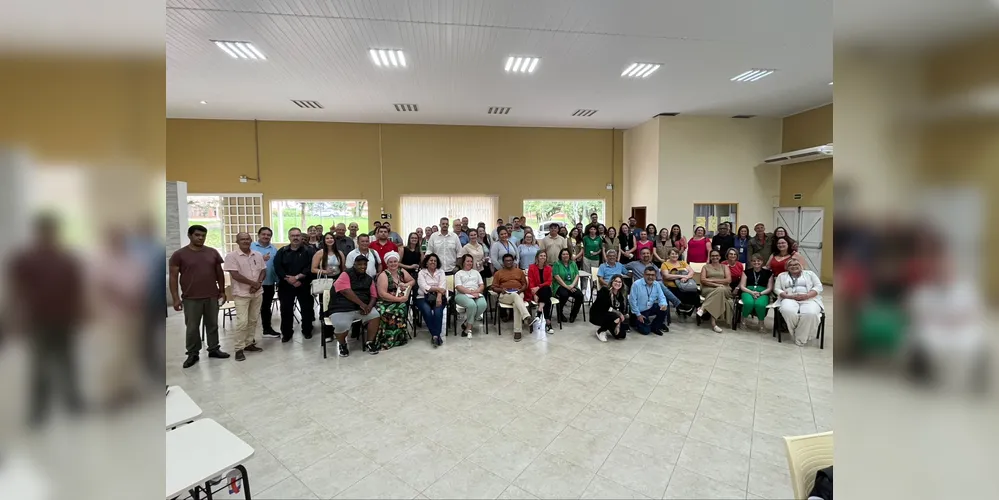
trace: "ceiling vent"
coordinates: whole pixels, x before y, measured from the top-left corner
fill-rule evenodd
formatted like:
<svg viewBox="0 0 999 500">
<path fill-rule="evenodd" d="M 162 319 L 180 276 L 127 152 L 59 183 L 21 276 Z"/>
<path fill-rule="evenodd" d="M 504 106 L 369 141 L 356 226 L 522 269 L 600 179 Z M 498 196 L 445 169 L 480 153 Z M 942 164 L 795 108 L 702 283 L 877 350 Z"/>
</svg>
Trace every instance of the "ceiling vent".
<svg viewBox="0 0 999 500">
<path fill-rule="evenodd" d="M 656 117 L 660 117 L 664 116 L 671 117 L 679 115 L 681 113 L 675 112 L 669 112 L 667 113 L 661 113 L 657 115 L 656 116 Z"/>
<path fill-rule="evenodd" d="M 301 108 L 314 109 L 325 109 L 318 101 L 310 100 L 291 100 L 294 104 Z"/>
<path fill-rule="evenodd" d="M 419 107 L 415 104 L 399 104 L 394 104 L 395 110 L 399 112 L 417 112 Z"/>
<path fill-rule="evenodd" d="M 757 115 L 735 115 L 731 117 L 735 119 L 749 119 L 754 117 Z"/>
<path fill-rule="evenodd" d="M 821 146 L 783 153 L 764 159 L 762 163 L 772 165 L 783 165 L 813 161 L 833 157 L 833 143 Z"/>
<path fill-rule="evenodd" d="M 511 111 L 511 107 L 489 107 L 486 114 L 490 114 L 507 115 Z"/>
<path fill-rule="evenodd" d="M 590 117 L 599 111 L 598 110 L 588 109 L 578 109 L 572 113 L 572 116 L 577 117 Z"/>
</svg>

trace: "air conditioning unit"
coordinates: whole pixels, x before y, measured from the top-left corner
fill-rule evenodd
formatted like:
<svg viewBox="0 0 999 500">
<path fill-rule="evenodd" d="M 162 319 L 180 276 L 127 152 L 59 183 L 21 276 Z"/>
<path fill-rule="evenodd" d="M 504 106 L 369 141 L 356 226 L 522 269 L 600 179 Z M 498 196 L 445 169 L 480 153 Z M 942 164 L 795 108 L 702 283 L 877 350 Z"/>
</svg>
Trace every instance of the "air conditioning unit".
<svg viewBox="0 0 999 500">
<path fill-rule="evenodd" d="M 764 159 L 762 164 L 777 165 L 784 165 L 812 161 L 833 157 L 833 143 L 821 146 L 783 153 Z"/>
</svg>

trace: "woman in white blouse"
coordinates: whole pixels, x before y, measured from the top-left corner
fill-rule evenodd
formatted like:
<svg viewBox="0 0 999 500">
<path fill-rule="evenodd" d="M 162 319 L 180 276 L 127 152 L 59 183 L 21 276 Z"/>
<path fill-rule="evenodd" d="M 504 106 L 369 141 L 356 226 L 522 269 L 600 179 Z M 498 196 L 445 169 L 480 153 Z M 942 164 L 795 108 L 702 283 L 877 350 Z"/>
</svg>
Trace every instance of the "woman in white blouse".
<svg viewBox="0 0 999 500">
<path fill-rule="evenodd" d="M 476 322 L 481 320 L 483 315 L 486 311 L 487 305 L 484 295 L 485 284 L 479 272 L 473 268 L 473 259 L 469 254 L 459 257 L 458 265 L 459 271 L 454 275 L 455 293 L 455 303 L 465 309 L 466 314 L 465 320 L 462 324 L 462 336 L 472 337 L 472 328 L 469 324 L 469 318 L 473 318 Z"/>
<path fill-rule="evenodd" d="M 818 276 L 812 271 L 804 270 L 797 257 L 791 257 L 787 262 L 786 271 L 777 276 L 774 286 L 779 302 L 779 309 L 788 326 L 789 331 L 793 337 L 797 345 L 804 346 L 817 334 L 821 313 L 823 309 L 821 295 L 823 288 Z"/>
<path fill-rule="evenodd" d="M 441 335 L 445 309 L 447 302 L 447 284 L 444 271 L 440 267 L 440 259 L 436 254 L 432 253 L 424 257 L 423 267 L 418 274 L 418 293 L 415 304 L 421 313 L 431 334 L 432 344 L 435 348 L 443 344 Z"/>
<path fill-rule="evenodd" d="M 502 259 L 504 255 L 511 254 L 514 258 L 516 267 L 518 265 L 519 255 L 518 246 L 509 239 L 509 232 L 506 228 L 502 227 L 497 229 L 498 239 L 492 245 L 490 249 L 490 263 L 493 267 L 492 271 L 495 273 L 498 269 L 502 268 Z"/>
</svg>

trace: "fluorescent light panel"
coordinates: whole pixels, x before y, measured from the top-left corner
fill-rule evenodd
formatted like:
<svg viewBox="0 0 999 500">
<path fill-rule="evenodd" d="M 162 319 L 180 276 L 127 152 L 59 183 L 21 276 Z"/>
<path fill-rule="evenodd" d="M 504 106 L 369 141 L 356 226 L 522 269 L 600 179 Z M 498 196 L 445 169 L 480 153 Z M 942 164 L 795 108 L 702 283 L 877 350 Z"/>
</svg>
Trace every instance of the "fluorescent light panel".
<svg viewBox="0 0 999 500">
<path fill-rule="evenodd" d="M 646 78 L 658 70 L 661 66 L 661 64 L 655 63 L 644 63 L 636 62 L 629 65 L 621 74 L 622 77 L 629 78 Z"/>
<path fill-rule="evenodd" d="M 214 44 L 228 55 L 236 59 L 261 60 L 266 60 L 266 58 L 259 49 L 256 48 L 252 43 L 243 41 L 235 41 L 211 40 Z"/>
<path fill-rule="evenodd" d="M 731 81 L 742 82 L 755 82 L 774 73 L 776 70 L 768 69 L 752 69 L 742 73 L 732 78 Z"/>
<path fill-rule="evenodd" d="M 504 69 L 506 72 L 521 73 L 533 73 L 539 63 L 540 59 L 536 57 L 516 56 L 509 56 L 505 64 Z"/>
<path fill-rule="evenodd" d="M 369 54 L 373 62 L 380 67 L 407 67 L 407 62 L 404 54 L 402 50 L 394 49 L 369 49 Z"/>
</svg>

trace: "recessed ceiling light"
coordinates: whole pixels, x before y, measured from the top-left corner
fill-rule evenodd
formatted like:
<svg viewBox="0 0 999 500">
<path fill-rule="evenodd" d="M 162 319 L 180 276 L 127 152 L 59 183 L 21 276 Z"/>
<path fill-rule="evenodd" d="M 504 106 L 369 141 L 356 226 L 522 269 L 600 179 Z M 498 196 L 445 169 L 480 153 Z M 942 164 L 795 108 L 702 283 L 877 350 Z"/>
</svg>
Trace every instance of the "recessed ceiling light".
<svg viewBox="0 0 999 500">
<path fill-rule="evenodd" d="M 540 58 L 523 56 L 509 56 L 504 67 L 505 72 L 520 73 L 533 73 L 539 63 Z"/>
<path fill-rule="evenodd" d="M 240 59 L 266 60 L 266 58 L 252 43 L 243 41 L 233 41 L 211 40 L 215 45 L 233 58 Z"/>
<path fill-rule="evenodd" d="M 631 64 L 621 73 L 621 77 L 630 78 L 645 78 L 649 76 L 660 68 L 662 64 L 654 63 L 642 63 L 636 62 Z"/>
<path fill-rule="evenodd" d="M 774 73 L 776 71 L 772 69 L 753 69 L 742 73 L 730 79 L 731 81 L 742 82 L 752 82 L 757 81 Z"/>
<path fill-rule="evenodd" d="M 202 101 L 201 99 L 200 104 L 205 105 L 203 104 L 207 104 L 207 101 L 203 100 Z"/>
<path fill-rule="evenodd" d="M 407 63 L 406 58 L 402 50 L 394 49 L 369 49 L 369 55 L 376 66 L 383 67 L 406 67 Z"/>
</svg>

